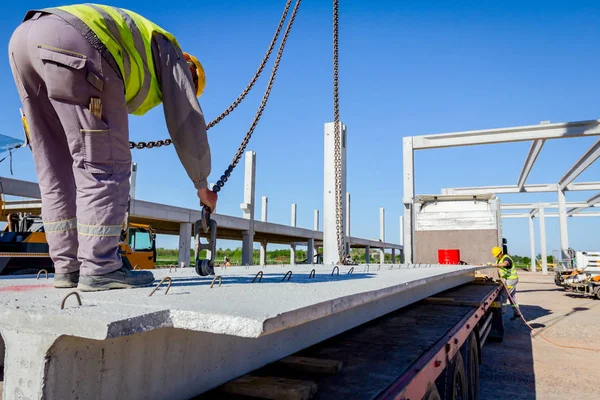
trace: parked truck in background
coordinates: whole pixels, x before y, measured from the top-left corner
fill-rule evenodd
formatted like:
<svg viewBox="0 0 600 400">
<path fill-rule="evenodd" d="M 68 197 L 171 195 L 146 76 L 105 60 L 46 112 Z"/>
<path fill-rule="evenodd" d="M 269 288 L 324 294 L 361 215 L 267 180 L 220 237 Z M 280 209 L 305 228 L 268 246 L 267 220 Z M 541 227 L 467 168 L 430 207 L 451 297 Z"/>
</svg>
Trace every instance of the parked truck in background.
<svg viewBox="0 0 600 400">
<path fill-rule="evenodd" d="M 42 219 L 39 215 L 23 215 L 14 213 L 8 215 L 6 227 L 0 233 L 0 275 L 12 275 L 35 274 L 44 269 L 50 272 L 54 272 L 54 267 L 50 256 Z M 131 268 L 154 269 L 156 260 L 156 235 L 150 225 L 129 223 L 121 238 L 120 249 L 124 264 Z"/>
</svg>

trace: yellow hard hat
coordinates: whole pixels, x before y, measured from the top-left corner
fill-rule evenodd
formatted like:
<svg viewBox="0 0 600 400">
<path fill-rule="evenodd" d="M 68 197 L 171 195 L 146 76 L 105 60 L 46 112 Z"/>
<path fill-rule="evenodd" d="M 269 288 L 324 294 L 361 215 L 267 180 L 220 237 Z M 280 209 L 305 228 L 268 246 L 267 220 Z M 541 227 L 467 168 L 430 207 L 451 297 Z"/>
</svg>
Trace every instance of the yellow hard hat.
<svg viewBox="0 0 600 400">
<path fill-rule="evenodd" d="M 502 252 L 502 249 L 499 247 L 496 246 L 492 248 L 492 254 L 494 257 L 498 257 Z"/>
<path fill-rule="evenodd" d="M 206 82 L 204 69 L 202 65 L 195 56 L 189 54 L 189 53 L 183 52 L 184 56 L 186 60 L 190 66 L 190 70 L 194 79 L 194 83 L 196 87 L 196 96 L 200 97 L 204 90 Z"/>
</svg>

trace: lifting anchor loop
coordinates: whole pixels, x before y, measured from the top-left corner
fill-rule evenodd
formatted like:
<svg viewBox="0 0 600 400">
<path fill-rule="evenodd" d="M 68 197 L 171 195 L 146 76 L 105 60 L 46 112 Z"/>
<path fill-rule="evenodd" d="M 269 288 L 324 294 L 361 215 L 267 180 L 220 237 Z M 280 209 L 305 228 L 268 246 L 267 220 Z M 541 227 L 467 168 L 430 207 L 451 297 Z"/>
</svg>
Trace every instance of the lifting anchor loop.
<svg viewBox="0 0 600 400">
<path fill-rule="evenodd" d="M 217 226 L 216 221 L 210 218 L 210 210 L 208 207 L 204 206 L 202 210 L 202 218 L 195 222 L 195 255 L 196 253 L 195 267 L 196 273 L 201 276 L 205 276 L 214 275 L 214 260 L 216 252 Z M 201 233 L 208 234 L 207 243 L 201 243 Z M 207 250 L 207 259 L 200 259 L 200 254 L 201 250 Z"/>
</svg>

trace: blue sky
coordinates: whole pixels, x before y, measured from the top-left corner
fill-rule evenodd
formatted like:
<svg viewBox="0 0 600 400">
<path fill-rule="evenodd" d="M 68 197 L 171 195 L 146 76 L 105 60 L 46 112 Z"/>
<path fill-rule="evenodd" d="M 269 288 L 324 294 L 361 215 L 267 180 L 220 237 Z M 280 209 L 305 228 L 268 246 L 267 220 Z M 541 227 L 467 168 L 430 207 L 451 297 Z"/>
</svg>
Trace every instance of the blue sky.
<svg viewBox="0 0 600 400">
<path fill-rule="evenodd" d="M 600 118 L 598 95 L 599 85 L 600 4 L 593 1 L 460 1 L 372 1 L 346 0 L 341 2 L 341 118 L 348 127 L 348 190 L 352 195 L 352 235 L 371 238 L 379 237 L 379 207 L 386 208 L 386 241 L 399 241 L 398 217 L 402 214 L 402 136 L 532 124 L 545 120 L 560 122 Z M 298 203 L 298 226 L 312 228 L 313 210 L 322 208 L 323 168 L 323 124 L 332 119 L 331 80 L 331 6 L 328 0 L 304 0 L 287 46 L 270 102 L 247 149 L 257 151 L 257 216 L 263 194 L 269 197 L 269 221 L 290 224 L 290 203 Z M 106 2 L 141 13 L 175 35 L 184 49 L 200 58 L 207 73 L 207 87 L 200 101 L 208 120 L 214 118 L 236 98 L 254 73 L 273 34 L 285 0 L 254 2 L 232 0 L 204 2 L 172 2 L 167 9 L 164 2 L 128 1 Z M 416 190 L 419 194 L 439 193 L 442 187 L 515 184 L 530 144 L 520 143 L 426 151 L 415 154 Z M 172 147 L 132 152 L 138 165 L 137 198 L 186 207 L 197 207 L 195 192 Z M 228 164 L 253 117 L 268 77 L 268 71 L 239 109 L 208 133 L 214 159 L 210 181 L 215 182 Z M 594 138 L 548 141 L 527 183 L 555 183 L 593 142 Z M 22 135 L 18 111 L 20 104 L 7 60 L 0 64 L 2 134 L 18 137 Z M 59 5 L 56 1 L 18 1 L 4 5 L 0 18 L 0 51 L 6 55 L 9 37 L 28 9 Z M 143 117 L 130 117 L 131 140 L 152 140 L 168 137 L 161 106 Z M 570 247 L 598 251 L 598 218 L 569 218 Z M 221 193 L 218 212 L 241 216 L 243 167 L 241 163 Z M 504 220 L 504 231 L 513 253 L 529 254 L 528 223 L 524 220 Z M 30 151 L 26 149 L 14 153 L 14 178 L 36 180 Z M 503 203 L 556 201 L 556 194 L 500 196 Z M 559 247 L 558 219 L 547 219 L 548 251 Z M 584 181 L 600 180 L 599 162 L 576 180 Z M 567 201 L 583 201 L 596 193 L 567 193 Z M 176 239 L 160 238 L 159 246 L 176 247 Z M 7 161 L 0 164 L 0 176 L 10 176 Z"/>
</svg>

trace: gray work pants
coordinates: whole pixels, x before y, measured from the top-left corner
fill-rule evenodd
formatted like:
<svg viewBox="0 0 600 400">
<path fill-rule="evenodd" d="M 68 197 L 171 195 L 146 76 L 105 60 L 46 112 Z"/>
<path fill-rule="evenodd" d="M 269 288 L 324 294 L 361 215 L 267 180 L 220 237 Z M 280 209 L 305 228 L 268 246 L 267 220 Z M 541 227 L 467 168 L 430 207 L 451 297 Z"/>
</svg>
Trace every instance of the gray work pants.
<svg viewBox="0 0 600 400">
<path fill-rule="evenodd" d="M 131 155 L 128 142 L 128 118 L 122 79 L 76 29 L 57 16 L 43 14 L 21 24 L 12 35 L 9 45 L 10 64 L 29 126 L 32 151 L 42 198 L 42 215 L 50 253 L 57 273 L 65 273 L 80 270 L 81 275 L 100 275 L 119 269 L 122 265 L 118 244 L 128 202 Z M 103 105 L 100 119 L 89 110 L 90 98 L 99 98 Z"/>
<path fill-rule="evenodd" d="M 513 312 L 515 313 L 517 312 L 518 304 L 516 297 L 516 288 L 518 283 L 518 279 L 514 280 L 505 280 L 505 283 L 510 294 L 510 295 L 513 299 L 516 305 L 516 308 L 513 304 Z M 503 289 L 500 295 L 500 299 L 504 307 L 504 303 L 509 302 L 508 294 L 506 293 Z"/>
</svg>

